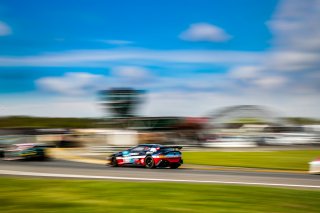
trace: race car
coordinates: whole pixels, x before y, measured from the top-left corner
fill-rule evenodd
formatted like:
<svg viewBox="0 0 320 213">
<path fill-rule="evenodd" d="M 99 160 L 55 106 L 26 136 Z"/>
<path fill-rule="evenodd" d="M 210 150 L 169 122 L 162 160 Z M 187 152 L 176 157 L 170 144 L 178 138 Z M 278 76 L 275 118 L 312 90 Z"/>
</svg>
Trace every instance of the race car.
<svg viewBox="0 0 320 213">
<path fill-rule="evenodd" d="M 118 152 L 113 154 L 108 158 L 109 162 L 108 164 L 114 167 L 126 165 L 131 165 L 140 166 L 152 169 L 158 167 L 169 167 L 175 169 L 179 167 L 183 164 L 182 155 L 183 154 L 179 151 L 183 148 L 180 146 L 165 146 L 157 144 L 142 144 L 124 151 Z"/>
<path fill-rule="evenodd" d="M 6 160 L 43 160 L 47 159 L 47 156 L 45 150 L 46 150 L 46 146 L 41 144 L 29 143 L 26 143 L 22 144 L 14 144 L 9 147 L 7 148 L 9 149 L 5 149 L 3 154 L 4 154 L 3 159 Z"/>
</svg>

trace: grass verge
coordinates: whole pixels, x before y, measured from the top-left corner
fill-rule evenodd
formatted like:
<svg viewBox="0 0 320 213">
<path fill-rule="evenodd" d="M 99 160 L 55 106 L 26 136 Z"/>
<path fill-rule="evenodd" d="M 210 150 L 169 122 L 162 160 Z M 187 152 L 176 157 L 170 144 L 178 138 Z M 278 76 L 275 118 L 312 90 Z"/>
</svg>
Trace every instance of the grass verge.
<svg viewBox="0 0 320 213">
<path fill-rule="evenodd" d="M 272 169 L 285 170 L 308 171 L 308 163 L 320 155 L 320 150 L 297 150 L 289 151 L 277 151 L 255 152 L 184 152 L 183 155 L 184 162 L 187 164 L 210 165 L 213 166 L 223 166 L 240 167 L 257 168 Z"/>
<path fill-rule="evenodd" d="M 245 186 L 239 186 L 196 184 L 158 183 L 145 183 L 78 180 L 38 179 L 6 178 L 2 177 L 0 180 L 0 211 L 8 213 L 22 212 L 26 213 L 31 212 L 99 212 L 249 212 L 253 213 L 264 212 L 272 212 L 276 213 L 287 212 L 295 213 L 298 212 L 320 212 L 320 191 L 302 190 Z"/>
</svg>

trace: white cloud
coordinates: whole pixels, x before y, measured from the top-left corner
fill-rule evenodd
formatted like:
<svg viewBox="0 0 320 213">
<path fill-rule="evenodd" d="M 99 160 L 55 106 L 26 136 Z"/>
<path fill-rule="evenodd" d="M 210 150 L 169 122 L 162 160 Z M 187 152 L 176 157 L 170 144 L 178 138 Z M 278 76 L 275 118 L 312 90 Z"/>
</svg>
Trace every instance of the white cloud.
<svg viewBox="0 0 320 213">
<path fill-rule="evenodd" d="M 8 101 L 5 106 L 2 107 L 0 111 L 0 116 L 21 115 L 35 116 L 52 117 L 100 117 L 104 115 L 104 112 L 101 106 L 99 106 L 96 100 L 96 97 L 90 97 L 76 98 L 72 97 L 64 98 L 52 98 L 48 99 L 40 98 L 36 98 L 29 94 L 30 95 L 27 100 L 24 100 L 25 96 L 16 98 L 20 101 Z M 29 101 L 32 100 L 32 103 Z"/>
<path fill-rule="evenodd" d="M 277 75 L 280 79 L 284 76 L 287 80 L 288 85 L 287 92 L 291 92 L 307 94 L 317 94 L 319 97 L 319 82 L 315 79 L 310 76 L 312 76 L 319 71 L 320 63 L 320 30 L 319 26 L 320 20 L 320 0 L 311 0 L 307 1 L 293 0 L 283 0 L 279 5 L 270 22 L 268 22 L 271 30 L 274 35 L 273 43 L 273 47 L 266 56 L 265 64 L 262 64 L 270 75 Z M 275 80 L 269 80 L 275 83 L 278 81 L 280 85 L 282 80 Z"/>
<path fill-rule="evenodd" d="M 260 90 L 263 89 L 278 89 L 279 87 L 283 87 L 288 81 L 289 80 L 285 77 L 273 72 L 268 72 L 268 70 L 264 70 L 265 68 L 266 67 L 252 66 L 239 66 L 241 67 L 236 67 L 230 70 L 228 75 L 232 79 L 238 80 L 241 81 L 241 86 L 247 86 L 249 90 L 250 89 Z M 234 82 L 235 84 L 238 82 Z"/>
<path fill-rule="evenodd" d="M 179 76 L 175 77 L 160 77 L 154 78 L 155 80 L 151 82 L 149 80 L 149 84 L 150 85 L 146 84 L 150 89 L 158 91 L 170 91 L 174 92 L 181 91 L 189 91 L 191 95 L 191 93 L 202 91 L 202 92 L 228 90 L 233 90 L 234 86 L 226 76 L 221 74 L 200 74 L 187 77 L 183 77 Z"/>
<path fill-rule="evenodd" d="M 286 72 L 302 72 L 308 69 L 318 68 L 319 61 L 320 57 L 320 52 L 318 53 L 313 52 L 309 51 L 302 51 L 297 50 L 293 51 L 287 50 L 277 50 L 272 52 L 271 52 L 267 59 L 269 59 L 267 60 L 265 65 L 270 69 Z"/>
<path fill-rule="evenodd" d="M 207 23 L 197 23 L 190 25 L 190 27 L 185 31 L 181 33 L 179 37 L 184 40 L 191 41 L 197 41 L 216 42 L 221 42 L 230 39 L 230 36 L 222 29 L 217 26 Z"/>
<path fill-rule="evenodd" d="M 222 107 L 233 105 L 245 104 L 262 105 L 270 107 L 274 109 L 282 116 L 303 116 L 320 117 L 318 106 L 320 105 L 320 100 L 317 95 L 308 95 L 302 94 L 298 96 L 295 94 L 287 94 L 284 99 L 283 94 L 274 93 L 272 94 L 262 93 L 258 91 L 254 93 L 227 94 L 211 92 L 168 91 L 164 92 L 148 92 L 145 103 L 141 107 L 141 114 L 147 116 L 206 116 L 215 109 Z M 7 100 L 0 107 L 0 116 L 17 115 L 24 115 L 58 117 L 100 117 L 104 115 L 104 111 L 97 101 L 97 97 L 93 95 L 91 96 L 69 96 L 64 98 L 60 97 L 38 97 L 33 94 L 25 95 L 13 98 L 11 95 L 9 98 L 0 95 L 1 100 Z"/>
<path fill-rule="evenodd" d="M 281 88 L 281 93 L 285 98 L 287 94 L 315 94 L 319 96 L 319 92 L 320 88 L 319 83 L 313 76 L 319 71 L 320 63 L 320 28 L 318 27 L 320 20 L 320 0 L 301 1 L 299 0 L 284 0 L 279 5 L 272 19 L 268 24 L 273 34 L 272 48 L 265 51 L 265 58 L 255 65 L 250 64 L 235 67 L 229 71 L 229 76 L 234 79 L 242 80 L 240 83 L 235 81 L 235 84 L 240 84 L 250 90 L 267 90 L 274 91 Z M 259 67 L 256 71 L 254 67 Z"/>
<path fill-rule="evenodd" d="M 318 26 L 320 19 L 320 0 L 310 0 L 306 1 L 294 0 L 283 0 L 279 5 L 272 19 L 269 23 L 269 25 L 272 31 L 276 36 L 276 40 L 275 41 L 279 48 L 287 48 L 298 49 L 300 50 L 305 49 L 309 50 L 320 47 L 319 37 L 320 35 L 320 30 Z"/>
<path fill-rule="evenodd" d="M 95 96 L 97 91 L 107 89 L 113 87 L 131 87 L 144 89 L 147 87 L 152 88 L 152 84 L 153 76 L 150 71 L 143 67 L 129 66 L 120 66 L 118 67 L 114 67 L 111 71 L 111 75 L 107 77 L 107 76 L 88 73 L 82 72 L 74 72 L 66 73 L 62 76 L 53 76 L 41 78 L 35 82 L 38 87 L 41 91 L 48 92 L 62 96 L 79 96 L 84 95 Z"/>
<path fill-rule="evenodd" d="M 64 95 L 78 95 L 89 94 L 94 92 L 100 89 L 104 89 L 107 85 L 106 84 L 106 79 L 104 76 L 87 73 L 79 72 L 74 73 L 65 73 L 65 75 L 60 77 L 47 77 L 41 78 L 36 81 L 37 86 L 42 90 L 57 93 Z"/>
<path fill-rule="evenodd" d="M 112 77 L 110 78 L 110 82 L 111 82 L 113 87 L 130 87 L 142 89 L 150 88 L 152 83 L 153 83 L 154 77 L 151 72 L 151 71 L 143 67 L 139 66 L 115 66 L 117 67 L 112 67 L 111 71 Z"/>
<path fill-rule="evenodd" d="M 171 63 L 179 63 L 190 64 L 194 63 L 201 64 L 223 64 L 227 65 L 255 64 L 261 62 L 264 58 L 264 53 L 258 52 L 234 51 L 224 51 L 202 50 L 159 50 L 137 49 L 114 49 L 112 50 L 82 50 L 70 51 L 59 53 L 54 53 L 32 56 L 0 57 L 0 66 L 48 66 L 52 67 L 69 66 L 80 66 L 84 67 L 88 66 L 101 67 L 101 66 L 111 62 L 125 63 L 132 62 L 132 63 L 137 62 L 154 65 L 156 64 Z"/>
<path fill-rule="evenodd" d="M 211 92 L 171 92 L 164 92 L 152 93 L 148 95 L 147 104 L 142 108 L 146 115 L 151 116 L 206 116 L 211 112 L 221 107 L 236 105 L 261 105 L 269 107 L 273 109 L 281 116 L 303 116 L 318 117 L 320 116 L 318 108 L 320 101 L 315 94 L 306 96 L 304 95 L 296 96 L 298 95 L 287 94 L 286 98 L 283 98 L 283 94 L 279 93 L 270 94 L 259 91 L 252 93 L 226 94 Z"/>
<path fill-rule="evenodd" d="M 279 87 L 284 86 L 284 85 L 287 81 L 288 80 L 284 77 L 280 76 L 269 76 L 267 77 L 263 77 L 259 79 L 254 80 L 253 83 L 260 87 L 268 89 L 277 89 Z"/>
<path fill-rule="evenodd" d="M 271 51 L 271 55 L 273 54 L 274 59 L 279 67 L 276 69 L 287 71 L 305 71 L 305 69 L 312 69 L 320 67 L 320 30 L 319 26 L 320 20 L 320 0 L 314 0 L 303 1 L 297 0 L 283 0 L 279 5 L 272 19 L 268 24 L 275 37 L 273 42 L 274 46 Z"/>
<path fill-rule="evenodd" d="M 112 70 L 113 74 L 117 75 L 116 76 L 133 79 L 138 79 L 136 80 L 142 79 L 146 79 L 150 77 L 151 77 L 150 71 L 142 67 L 132 66 L 121 66 L 117 67 L 114 67 Z"/>
<path fill-rule="evenodd" d="M 11 34 L 12 32 L 11 28 L 5 23 L 1 21 L 0 22 L 0 36 L 6 36 Z"/>
<path fill-rule="evenodd" d="M 232 78 L 243 80 L 253 79 L 260 75 L 261 71 L 262 71 L 261 67 L 253 66 L 242 66 L 234 68 L 229 72 L 229 76 Z"/>
<path fill-rule="evenodd" d="M 112 45 L 120 45 L 118 46 L 133 44 L 133 43 L 132 41 L 124 40 L 99 40 L 100 42 Z"/>
</svg>

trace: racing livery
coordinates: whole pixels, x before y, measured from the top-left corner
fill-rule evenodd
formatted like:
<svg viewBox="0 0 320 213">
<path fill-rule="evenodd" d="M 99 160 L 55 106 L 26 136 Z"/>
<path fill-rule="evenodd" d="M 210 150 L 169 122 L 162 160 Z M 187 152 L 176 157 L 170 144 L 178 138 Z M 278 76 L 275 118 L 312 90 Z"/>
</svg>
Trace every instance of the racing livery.
<svg viewBox="0 0 320 213">
<path fill-rule="evenodd" d="M 157 144 L 142 144 L 124 151 L 118 152 L 111 155 L 108 159 L 111 166 L 115 167 L 125 165 L 130 165 L 143 166 L 147 168 L 165 167 L 169 167 L 175 169 L 179 167 L 183 164 L 182 155 L 180 151 L 183 148 L 180 146 L 165 146 Z"/>
<path fill-rule="evenodd" d="M 24 144 L 16 144 L 10 145 L 12 146 L 5 150 L 4 151 L 4 160 L 45 160 L 47 157 L 45 152 L 46 146 L 45 146 L 41 144 L 30 143 L 26 143 Z"/>
</svg>

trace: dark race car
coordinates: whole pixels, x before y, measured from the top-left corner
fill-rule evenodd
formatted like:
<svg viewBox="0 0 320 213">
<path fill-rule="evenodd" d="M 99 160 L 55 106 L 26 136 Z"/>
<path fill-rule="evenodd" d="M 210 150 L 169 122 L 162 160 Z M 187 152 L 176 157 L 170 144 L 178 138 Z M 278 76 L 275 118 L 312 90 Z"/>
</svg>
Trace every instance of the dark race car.
<svg viewBox="0 0 320 213">
<path fill-rule="evenodd" d="M 24 144 L 15 144 L 11 145 L 8 149 L 5 149 L 3 154 L 4 160 L 43 160 L 47 159 L 46 150 L 47 147 L 45 145 L 32 143 L 26 143 Z"/>
<path fill-rule="evenodd" d="M 179 151 L 183 148 L 180 146 L 164 146 L 157 144 L 142 144 L 124 151 L 118 152 L 111 155 L 108 159 L 110 165 L 114 167 L 126 165 L 131 165 L 142 166 L 148 168 L 165 167 L 169 167 L 173 169 L 177 168 L 183 164 L 182 155 L 183 154 Z"/>
</svg>

